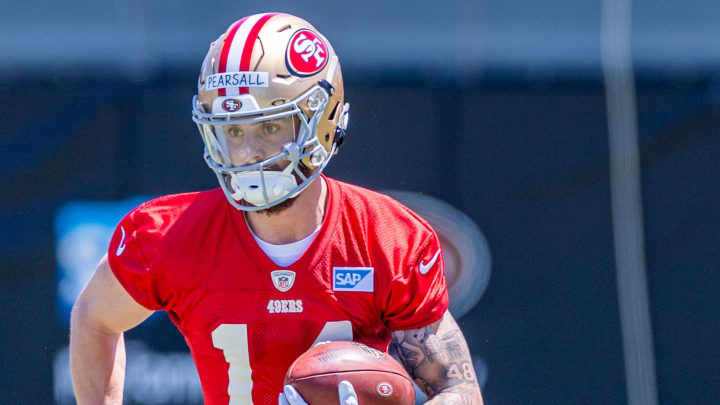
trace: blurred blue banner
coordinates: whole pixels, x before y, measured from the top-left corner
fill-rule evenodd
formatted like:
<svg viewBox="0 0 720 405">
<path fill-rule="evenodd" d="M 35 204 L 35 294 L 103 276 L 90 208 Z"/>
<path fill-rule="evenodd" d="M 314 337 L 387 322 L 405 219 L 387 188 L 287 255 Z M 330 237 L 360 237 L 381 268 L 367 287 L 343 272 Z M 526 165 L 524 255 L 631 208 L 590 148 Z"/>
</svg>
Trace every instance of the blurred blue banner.
<svg viewBox="0 0 720 405">
<path fill-rule="evenodd" d="M 56 255 L 58 268 L 57 275 L 57 314 L 61 322 L 65 325 L 69 325 L 70 313 L 74 302 L 80 292 L 93 273 L 95 268 L 99 261 L 106 252 L 112 234 L 117 224 L 123 216 L 138 205 L 148 200 L 148 197 L 134 196 L 119 202 L 106 202 L 74 201 L 68 202 L 59 208 L 55 220 Z"/>
</svg>

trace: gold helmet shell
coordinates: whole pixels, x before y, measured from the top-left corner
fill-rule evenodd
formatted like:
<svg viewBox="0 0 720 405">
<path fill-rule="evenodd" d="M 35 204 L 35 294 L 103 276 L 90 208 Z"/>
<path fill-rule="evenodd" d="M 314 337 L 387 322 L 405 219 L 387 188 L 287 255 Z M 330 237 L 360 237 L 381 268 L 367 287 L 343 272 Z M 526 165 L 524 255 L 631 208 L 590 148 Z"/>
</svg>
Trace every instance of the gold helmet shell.
<svg viewBox="0 0 720 405">
<path fill-rule="evenodd" d="M 228 177 L 244 168 L 233 167 L 218 156 L 214 135 L 221 126 L 243 120 L 254 121 L 281 116 L 296 116 L 300 124 L 296 142 L 299 153 L 289 151 L 285 157 L 296 166 L 301 165 L 317 176 L 335 153 L 342 140 L 348 119 L 349 105 L 344 104 L 344 89 L 339 61 L 329 41 L 305 20 L 285 13 L 264 13 L 249 16 L 235 22 L 211 45 L 202 65 L 198 81 L 198 92 L 193 101 L 193 120 L 197 123 L 206 146 L 206 162 L 218 175 L 221 184 L 230 198 L 233 193 Z M 290 197 L 296 195 L 308 184 L 300 173 L 301 183 L 296 190 L 289 192 Z M 264 201 L 272 206 L 279 202 L 275 197 L 265 195 Z M 247 207 L 232 204 L 243 210 Z M 258 170 L 254 167 L 247 170 Z"/>
</svg>

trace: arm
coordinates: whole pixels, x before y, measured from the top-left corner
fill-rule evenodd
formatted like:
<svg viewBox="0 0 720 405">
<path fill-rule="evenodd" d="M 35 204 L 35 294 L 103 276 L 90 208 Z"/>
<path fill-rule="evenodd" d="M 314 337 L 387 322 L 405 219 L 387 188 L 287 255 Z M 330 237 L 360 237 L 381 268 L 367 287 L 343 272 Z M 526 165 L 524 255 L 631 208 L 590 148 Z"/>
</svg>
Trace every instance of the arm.
<svg viewBox="0 0 720 405">
<path fill-rule="evenodd" d="M 469 350 L 463 335 L 451 314 L 447 311 L 440 320 L 428 326 L 412 330 L 400 330 L 392 332 L 392 341 L 397 350 L 400 360 L 419 386 L 428 396 L 429 400 L 427 404 L 449 405 L 454 404 L 479 405 L 483 404 L 481 393 L 475 375 Z"/>
<path fill-rule="evenodd" d="M 125 371 L 125 350 L 122 332 L 136 326 L 153 313 L 133 300 L 117 280 L 110 268 L 105 255 L 98 265 L 94 274 L 77 299 L 71 313 L 70 356 L 70 363 L 73 385 L 78 405 L 121 404 Z"/>
</svg>

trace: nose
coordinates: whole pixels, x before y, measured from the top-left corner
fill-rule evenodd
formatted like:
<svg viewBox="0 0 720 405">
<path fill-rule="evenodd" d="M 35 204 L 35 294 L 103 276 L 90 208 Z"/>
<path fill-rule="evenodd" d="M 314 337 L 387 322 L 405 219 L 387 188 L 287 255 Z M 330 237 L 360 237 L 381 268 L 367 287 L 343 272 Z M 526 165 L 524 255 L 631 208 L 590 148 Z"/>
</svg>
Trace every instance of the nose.
<svg viewBox="0 0 720 405">
<path fill-rule="evenodd" d="M 262 151 L 258 150 L 251 150 L 249 154 L 250 158 L 247 159 L 245 165 L 254 164 L 260 162 L 265 159 L 265 155 Z"/>
<path fill-rule="evenodd" d="M 265 144 L 254 136 L 246 136 L 242 145 L 237 145 L 232 151 L 232 161 L 234 166 L 243 166 L 257 163 L 263 161 L 266 157 Z"/>
</svg>

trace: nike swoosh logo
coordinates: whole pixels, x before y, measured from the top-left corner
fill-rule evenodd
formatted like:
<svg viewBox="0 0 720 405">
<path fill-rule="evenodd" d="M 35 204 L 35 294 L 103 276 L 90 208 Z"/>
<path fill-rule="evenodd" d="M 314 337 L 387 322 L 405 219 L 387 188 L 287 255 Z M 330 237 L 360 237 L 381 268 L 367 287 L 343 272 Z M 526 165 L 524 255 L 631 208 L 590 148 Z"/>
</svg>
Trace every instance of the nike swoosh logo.
<svg viewBox="0 0 720 405">
<path fill-rule="evenodd" d="M 122 235 L 120 243 L 116 251 L 116 256 L 120 256 L 124 251 L 126 247 L 126 246 L 124 243 L 124 242 L 126 235 L 123 227 L 121 225 L 121 229 Z"/>
<path fill-rule="evenodd" d="M 426 264 L 421 261 L 419 264 L 419 270 L 421 274 L 426 274 L 433 266 L 438 258 L 441 251 L 439 248 L 431 260 Z"/>
</svg>

